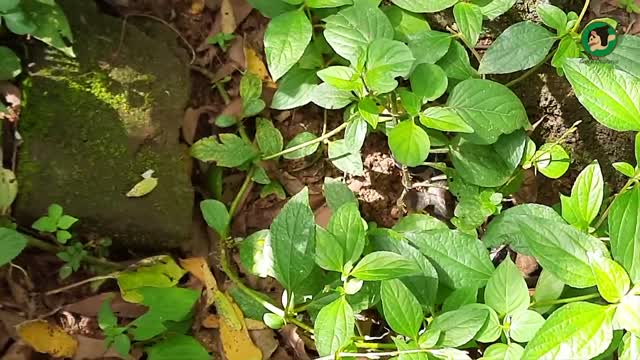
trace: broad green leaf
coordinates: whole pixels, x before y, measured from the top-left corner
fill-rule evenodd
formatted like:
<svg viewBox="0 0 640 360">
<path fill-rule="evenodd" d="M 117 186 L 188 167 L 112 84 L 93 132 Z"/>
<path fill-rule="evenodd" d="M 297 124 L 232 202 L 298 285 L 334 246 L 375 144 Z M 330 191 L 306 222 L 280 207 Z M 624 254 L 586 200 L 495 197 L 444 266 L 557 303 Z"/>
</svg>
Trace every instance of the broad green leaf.
<svg viewBox="0 0 640 360">
<path fill-rule="evenodd" d="M 635 137 L 634 145 L 634 149 L 636 164 L 637 167 L 639 163 L 640 165 L 640 133 L 637 133 Z"/>
<path fill-rule="evenodd" d="M 277 16 L 296 9 L 295 6 L 285 2 L 281 0 L 246 0 L 251 6 L 259 11 L 266 17 L 271 18 L 277 17 Z"/>
<path fill-rule="evenodd" d="M 640 78 L 640 60 L 636 55 L 640 49 L 640 37 L 626 34 L 617 36 L 617 45 L 612 53 L 607 56 L 615 65 L 618 68 L 629 73 L 630 74 Z"/>
<path fill-rule="evenodd" d="M 125 358 L 128 357 L 131 347 L 131 341 L 128 335 L 126 334 L 119 334 L 114 338 L 113 347 L 118 353 L 120 355 Z M 198 357 L 193 357 L 196 358 Z"/>
<path fill-rule="evenodd" d="M 308 189 L 304 188 L 287 202 L 271 225 L 271 243 L 274 260 L 274 274 L 276 278 L 287 290 L 291 291 L 299 287 L 311 272 L 314 266 L 315 236 L 315 221 L 313 213 L 308 203 Z"/>
<path fill-rule="evenodd" d="M 555 300 L 560 297 L 564 289 L 564 284 L 551 273 L 543 269 L 538 279 L 533 297 L 535 303 Z M 533 309 L 542 314 L 544 314 L 554 306 L 537 306 Z"/>
<path fill-rule="evenodd" d="M 421 269 L 411 259 L 393 252 L 385 251 L 377 251 L 369 254 L 362 258 L 352 270 L 350 275 L 356 278 L 367 281 L 387 280 L 406 276 L 417 275 L 421 273 Z"/>
<path fill-rule="evenodd" d="M 492 44 L 484 55 L 480 63 L 478 71 L 482 74 L 502 74 L 509 73 L 530 68 L 541 62 L 549 52 L 557 37 L 541 26 L 528 21 L 524 21 L 515 24 L 506 29 Z M 522 44 L 527 44 L 527 46 L 522 46 Z"/>
<path fill-rule="evenodd" d="M 379 94 L 384 94 L 392 91 L 399 85 L 395 78 L 408 76 L 415 59 L 409 47 L 400 41 L 385 39 L 376 39 L 369 45 L 367 53 L 366 70 L 364 77 L 366 83 L 369 90 Z"/>
<path fill-rule="evenodd" d="M 283 147 L 283 137 L 279 130 L 275 128 L 270 119 L 260 118 L 256 122 L 256 141 L 263 156 L 267 156 L 275 154 L 281 151 Z"/>
<path fill-rule="evenodd" d="M 443 106 L 428 107 L 420 116 L 420 120 L 424 126 L 442 131 L 470 133 L 475 132 L 458 114 L 454 109 Z"/>
<path fill-rule="evenodd" d="M 353 152 L 359 152 L 364 144 L 368 130 L 367 122 L 360 116 L 356 116 L 351 120 L 350 120 L 345 130 L 344 141 L 346 146 Z"/>
<path fill-rule="evenodd" d="M 467 44 L 471 47 L 475 47 L 482 29 L 483 14 L 480 7 L 472 3 L 466 2 L 460 2 L 454 5 L 453 10 L 455 21 Z"/>
<path fill-rule="evenodd" d="M 592 273 L 587 254 L 591 252 L 605 254 L 607 250 L 600 240 L 577 229 L 567 224 L 550 208 L 541 205 L 525 204 L 508 209 L 496 217 L 489 225 L 483 239 L 486 246 L 497 246 L 497 244 L 509 244 L 516 252 L 534 256 L 544 269 L 569 286 L 580 288 L 590 287 L 596 284 L 595 278 Z"/>
<path fill-rule="evenodd" d="M 323 192 L 329 206 L 332 211 L 336 211 L 343 205 L 347 203 L 353 203 L 357 205 L 358 202 L 354 194 L 348 186 L 340 180 L 328 177 L 325 177 L 323 185 Z"/>
<path fill-rule="evenodd" d="M 372 249 L 376 251 L 390 251 L 404 256 L 413 260 L 416 265 L 421 269 L 421 274 L 416 276 L 404 277 L 401 280 L 410 290 L 424 307 L 428 308 L 433 306 L 438 287 L 438 275 L 436 270 L 426 258 L 416 248 L 412 246 L 399 234 L 389 229 L 377 229 L 369 232 L 368 237 Z"/>
<path fill-rule="evenodd" d="M 599 164 L 597 162 L 589 165 L 579 174 L 574 184 L 569 198 L 561 197 L 563 207 L 562 214 L 567 222 L 584 230 L 588 230 L 588 227 L 598 214 L 603 201 L 604 191 L 604 181 Z M 568 207 L 568 212 L 565 214 L 565 203 Z"/>
<path fill-rule="evenodd" d="M 25 35 L 29 34 L 33 32 L 37 29 L 37 25 L 33 22 L 30 16 L 19 8 L 18 8 L 13 11 L 8 13 L 2 14 L 2 18 L 4 21 L 8 29 L 15 34 L 20 35 Z"/>
<path fill-rule="evenodd" d="M 181 358 L 185 359 L 202 360 L 206 360 L 211 359 L 211 356 L 205 348 L 194 337 L 185 335 L 174 334 L 146 349 L 149 360 L 169 360 Z"/>
<path fill-rule="evenodd" d="M 342 273 L 344 266 L 344 250 L 342 245 L 334 235 L 318 226 L 316 229 L 316 240 L 315 261 L 317 265 L 326 270 Z"/>
<path fill-rule="evenodd" d="M 630 285 L 630 279 L 623 267 L 616 262 L 599 254 L 589 254 L 589 257 L 593 273 L 595 278 L 598 291 L 603 298 L 610 303 L 616 303 L 620 301 L 625 294 L 629 291 Z"/>
<path fill-rule="evenodd" d="M 640 282 L 640 259 L 637 254 L 640 252 L 640 188 L 637 186 L 632 189 L 618 196 L 611 206 L 611 210 L 608 217 L 608 221 L 610 236 L 611 252 L 614 259 L 624 267 L 629 275 L 631 282 L 635 284 Z"/>
<path fill-rule="evenodd" d="M 354 2 L 351 0 L 305 0 L 305 5 L 311 8 L 328 8 L 337 7 L 345 5 L 350 5 Z"/>
<path fill-rule="evenodd" d="M 618 350 L 618 360 L 637 360 L 637 354 L 640 354 L 640 336 L 635 335 L 631 333 L 627 332 L 623 337 L 622 342 Z"/>
<path fill-rule="evenodd" d="M 361 156 L 359 151 L 354 152 L 350 147 L 346 145 L 345 141 L 342 139 L 329 143 L 328 151 L 329 158 L 338 169 L 348 174 L 359 176 L 364 175 L 364 170 Z"/>
<path fill-rule="evenodd" d="M 117 327 L 118 323 L 118 319 L 113 312 L 110 304 L 113 296 L 107 296 L 102 303 L 97 316 L 98 324 L 100 329 L 104 330 L 108 328 L 112 328 Z"/>
<path fill-rule="evenodd" d="M 238 286 L 232 285 L 228 290 L 229 294 L 232 296 L 235 303 L 239 306 L 243 313 L 246 318 L 250 318 L 256 320 L 262 321 L 264 316 L 268 312 L 261 303 L 251 296 L 242 290 L 237 287 Z M 272 301 L 269 297 L 261 293 L 256 293 L 258 298 L 261 298 L 266 301 Z"/>
<path fill-rule="evenodd" d="M 268 276 L 274 276 L 273 267 L 273 256 L 271 242 L 271 235 L 269 229 L 264 229 L 252 234 L 243 240 L 238 245 L 241 263 L 248 272 L 254 275 L 264 278 Z"/>
<path fill-rule="evenodd" d="M 480 6 L 483 14 L 485 16 L 490 20 L 492 20 L 508 11 L 518 0 L 473 0 L 472 2 Z"/>
<path fill-rule="evenodd" d="M 271 313 L 265 313 L 263 316 L 263 322 L 270 328 L 276 330 L 281 329 L 285 324 L 284 320 L 281 316 Z"/>
<path fill-rule="evenodd" d="M 208 199 L 200 202 L 200 208 L 203 216 L 209 227 L 215 230 L 222 239 L 223 240 L 227 235 L 230 219 L 230 217 L 226 207 L 222 202 L 212 199 Z"/>
<path fill-rule="evenodd" d="M 581 53 L 578 44 L 572 37 L 569 36 L 562 38 L 554 55 L 551 61 L 551 65 L 559 69 L 557 70 L 562 70 L 562 66 L 567 59 L 579 58 Z"/>
<path fill-rule="evenodd" d="M 487 283 L 484 295 L 485 303 L 494 309 L 501 317 L 510 314 L 527 309 L 529 306 L 529 298 L 528 287 L 524 279 L 522 274 L 508 256 L 496 269 Z"/>
<path fill-rule="evenodd" d="M 612 164 L 613 167 L 619 172 L 624 175 L 628 177 L 634 177 L 636 172 L 634 166 L 626 162 L 617 162 Z"/>
<path fill-rule="evenodd" d="M 420 15 L 405 10 L 393 5 L 389 5 L 382 8 L 385 14 L 388 18 L 394 29 L 395 34 L 394 39 L 407 43 L 412 37 L 430 29 L 428 22 Z"/>
<path fill-rule="evenodd" d="M 4 46 L 0 46 L 0 80 L 10 80 L 20 74 L 22 70 L 20 60 L 14 52 L 10 49 Z"/>
<path fill-rule="evenodd" d="M 342 10 L 337 14 L 330 16 L 325 19 L 326 24 L 324 34 L 327 41 L 337 54 L 348 60 L 354 65 L 358 63 L 358 59 L 366 52 L 370 43 L 377 39 L 393 39 L 394 35 L 394 31 L 392 26 L 385 14 L 378 8 L 365 3 L 364 1 L 358 1 L 355 5 Z"/>
<path fill-rule="evenodd" d="M 476 303 L 478 294 L 478 289 L 474 287 L 463 287 L 453 291 L 444 301 L 442 308 L 442 312 L 446 312 L 459 309 L 461 307 L 468 304 L 472 304 Z"/>
<path fill-rule="evenodd" d="M 414 123 L 412 119 L 403 121 L 392 129 L 388 136 L 388 142 L 394 158 L 402 164 L 408 166 L 417 166 L 422 164 L 426 159 L 429 154 L 430 144 L 429 138 L 425 131 Z"/>
<path fill-rule="evenodd" d="M 461 82 L 454 88 L 447 101 L 447 105 L 458 113 L 466 123 L 474 129 L 474 134 L 465 135 L 465 139 L 476 144 L 494 144 L 502 134 L 509 134 L 521 128 L 526 128 L 530 126 L 526 112 L 522 103 L 514 93 L 504 85 L 489 80 L 475 79 L 470 79 Z"/>
<path fill-rule="evenodd" d="M 437 345 L 444 347 L 457 347 L 467 343 L 475 337 L 484 324 L 489 314 L 486 310 L 474 307 L 464 306 L 457 310 L 447 312 L 436 316 L 431 324 L 431 328 L 442 332 Z"/>
<path fill-rule="evenodd" d="M 386 280 L 381 282 L 380 292 L 384 317 L 386 321 L 395 332 L 412 338 L 416 338 L 422 324 L 424 317 L 421 305 L 409 289 L 398 279 Z"/>
<path fill-rule="evenodd" d="M 391 2 L 400 7 L 406 10 L 418 13 L 431 13 L 440 11 L 450 7 L 455 4 L 459 0 L 391 0 Z"/>
<path fill-rule="evenodd" d="M 377 127 L 379 119 L 379 113 L 381 112 L 381 108 L 378 105 L 375 100 L 370 97 L 366 97 L 359 100 L 357 106 L 358 110 L 358 114 L 368 123 L 375 129 Z"/>
<path fill-rule="evenodd" d="M 302 10 L 295 10 L 277 16 L 271 20 L 265 33 L 264 44 L 267 63 L 273 80 L 276 81 L 291 69 L 302 56 L 311 39 L 312 33 L 312 25 Z"/>
<path fill-rule="evenodd" d="M 415 94 L 409 90 L 405 88 L 398 88 L 397 92 L 400 98 L 400 101 L 406 113 L 413 118 L 413 117 L 417 116 L 421 109 L 422 105 L 422 99 Z"/>
<path fill-rule="evenodd" d="M 496 311 L 487 305 L 483 304 L 468 304 L 463 307 L 469 309 L 475 309 L 486 310 L 489 314 L 485 322 L 476 335 L 475 340 L 480 342 L 487 343 L 491 343 L 499 339 L 502 333 L 503 329 L 500 320 Z"/>
<path fill-rule="evenodd" d="M 398 351 L 417 350 L 421 348 L 416 342 L 412 340 L 407 343 L 400 338 L 402 337 L 391 337 L 396 346 Z M 399 360 L 428 360 L 430 359 L 427 352 L 417 352 L 415 353 L 403 353 L 392 359 Z"/>
<path fill-rule="evenodd" d="M 317 149 L 320 143 L 315 143 L 285 154 L 282 156 L 286 159 L 298 159 L 313 154 Z M 313 140 L 317 138 L 317 136 L 309 132 L 303 132 L 298 134 L 286 145 L 285 150 L 308 142 Z"/>
<path fill-rule="evenodd" d="M 416 66 L 410 76 L 411 87 L 414 93 L 422 98 L 423 102 L 431 101 L 439 98 L 446 92 L 448 84 L 447 75 L 439 65 L 422 63 Z"/>
<path fill-rule="evenodd" d="M 539 171 L 548 178 L 556 179 L 565 174 L 569 167 L 571 159 L 565 149 L 560 144 L 548 143 L 540 147 L 533 157 L 534 161 L 533 164 L 536 168 Z"/>
<path fill-rule="evenodd" d="M 409 39 L 408 44 L 416 60 L 416 64 L 420 64 L 424 63 L 433 64 L 445 56 L 449 50 L 451 42 L 452 35 L 447 33 L 437 31 L 429 30 L 414 35 Z"/>
<path fill-rule="evenodd" d="M 321 83 L 312 90 L 311 101 L 315 104 L 323 108 L 332 110 L 344 108 L 348 105 L 355 99 L 352 93 L 348 91 L 338 89 L 326 83 Z"/>
<path fill-rule="evenodd" d="M 184 288 L 171 287 L 167 288 L 149 287 L 144 287 L 137 290 L 142 299 L 140 303 L 150 308 L 147 312 L 129 324 L 130 327 L 128 332 L 134 336 L 134 340 L 143 341 L 148 340 L 167 331 L 167 326 L 170 326 L 170 322 L 178 322 L 186 320 L 189 318 L 194 306 L 201 295 L 201 291 Z"/>
<path fill-rule="evenodd" d="M 360 216 L 358 204 L 353 202 L 348 202 L 338 208 L 334 212 L 329 221 L 327 229 L 336 239 L 343 249 L 343 265 L 349 263 L 353 264 L 361 257 L 365 244 L 365 231 L 363 219 Z"/>
<path fill-rule="evenodd" d="M 509 336 L 514 340 L 521 343 L 529 342 L 543 325 L 546 320 L 537 312 L 525 309 L 516 312 L 511 315 L 510 319 Z"/>
<path fill-rule="evenodd" d="M 484 287 L 495 269 L 490 260 L 487 250 L 483 247 L 482 243 L 472 236 L 457 231 L 447 230 L 435 230 L 418 232 L 404 233 L 405 237 L 429 259 L 438 272 L 440 281 L 453 289 L 464 287 Z"/>
<path fill-rule="evenodd" d="M 77 222 L 80 220 L 76 218 L 69 215 L 64 215 L 60 217 L 58 221 L 57 226 L 58 229 L 67 230 Z"/>
<path fill-rule="evenodd" d="M 166 255 L 162 255 L 140 261 L 137 268 L 121 273 L 117 275 L 117 282 L 123 298 L 128 302 L 141 303 L 144 298 L 139 289 L 147 287 L 159 288 L 163 290 L 174 287 L 186 272 L 186 271 L 176 264 L 172 258 Z"/>
<path fill-rule="evenodd" d="M 518 344 L 514 343 L 509 344 L 497 343 L 491 345 L 485 350 L 483 355 L 482 360 L 518 360 L 522 359 L 522 355 L 524 352 L 524 348 Z"/>
<path fill-rule="evenodd" d="M 214 136 L 204 138 L 194 143 L 191 149 L 191 155 L 197 159 L 204 162 L 215 161 L 218 166 L 225 167 L 237 167 L 254 158 L 258 155 L 256 150 L 251 145 L 235 134 L 225 133 L 219 135 L 220 141 Z"/>
<path fill-rule="evenodd" d="M 358 89 L 362 87 L 362 84 L 360 80 L 359 75 L 353 68 L 345 66 L 330 66 L 317 72 L 317 76 L 326 83 L 340 90 L 350 91 Z"/>
<path fill-rule="evenodd" d="M 468 54 L 464 46 L 457 41 L 451 41 L 449 48 L 445 55 L 439 59 L 436 63 L 438 65 L 443 69 L 449 78 L 450 85 L 454 83 L 451 80 L 463 81 L 471 78 L 475 78 L 479 77 L 478 72 L 471 66 Z"/>
<path fill-rule="evenodd" d="M 559 33 L 562 34 L 566 28 L 567 22 L 567 16 L 563 10 L 553 5 L 549 4 L 538 4 L 536 11 L 538 15 L 544 24 L 554 29 L 558 30 Z"/>
<path fill-rule="evenodd" d="M 350 339 L 353 335 L 353 329 L 355 325 L 354 313 L 351 307 L 343 296 L 321 309 L 315 321 L 314 329 L 315 341 L 318 352 L 320 356 L 331 355 L 347 344 Z"/>
<path fill-rule="evenodd" d="M 8 228 L 0 228 L 0 267 L 8 263 L 18 256 L 27 245 L 27 239 L 23 235 L 19 233 L 15 230 Z"/>
<path fill-rule="evenodd" d="M 630 332 L 637 336 L 640 336 L 640 296 L 636 295 L 627 295 L 622 298 L 622 300 L 616 307 L 616 312 L 613 319 L 615 329 L 621 328 Z"/>
<path fill-rule="evenodd" d="M 610 128 L 619 131 L 640 130 L 640 79 L 624 71 L 615 69 L 612 65 L 599 62 L 585 62 L 579 59 L 572 59 L 565 62 L 563 66 L 563 70 L 575 93 L 581 103 L 597 121 Z"/>
<path fill-rule="evenodd" d="M 420 231 L 425 230 L 448 229 L 447 225 L 441 221 L 429 215 L 425 214 L 412 213 L 402 218 L 393 226 L 393 230 L 401 233 L 410 232 L 416 232 Z"/>
<path fill-rule="evenodd" d="M 522 359 L 589 359 L 605 351 L 612 339 L 613 333 L 612 327 L 613 307 L 604 306 L 583 302 L 575 302 L 566 305 L 557 310 L 549 317 L 533 339 L 527 344 Z"/>
<path fill-rule="evenodd" d="M 4 0 L 0 1 L 0 12 L 2 13 L 6 13 L 14 9 L 19 5 L 21 0 Z"/>
<path fill-rule="evenodd" d="M 262 80 L 256 75 L 250 72 L 248 72 L 242 76 L 240 83 L 240 95 L 243 101 L 243 107 L 246 101 L 254 99 L 259 99 L 262 94 Z"/>
<path fill-rule="evenodd" d="M 53 1 L 25 0 L 21 0 L 21 6 L 27 17 L 38 27 L 30 34 L 35 38 L 61 51 L 66 55 L 70 57 L 75 57 L 74 51 L 70 45 L 73 41 L 73 35 L 66 17 L 62 9 Z"/>
<path fill-rule="evenodd" d="M 510 179 L 514 172 L 521 162 L 526 144 L 526 137 L 523 131 L 517 131 L 510 134 L 502 135 L 495 144 L 489 145 L 476 145 L 461 137 L 456 138 L 450 147 L 450 152 L 453 165 L 462 179 L 467 183 L 485 187 L 497 187 L 503 185 Z"/>
<path fill-rule="evenodd" d="M 312 92 L 319 82 L 314 70 L 304 69 L 294 66 L 280 81 L 278 88 L 272 99 L 271 108 L 278 110 L 282 110 L 293 109 L 308 104 L 312 99 Z"/>
</svg>

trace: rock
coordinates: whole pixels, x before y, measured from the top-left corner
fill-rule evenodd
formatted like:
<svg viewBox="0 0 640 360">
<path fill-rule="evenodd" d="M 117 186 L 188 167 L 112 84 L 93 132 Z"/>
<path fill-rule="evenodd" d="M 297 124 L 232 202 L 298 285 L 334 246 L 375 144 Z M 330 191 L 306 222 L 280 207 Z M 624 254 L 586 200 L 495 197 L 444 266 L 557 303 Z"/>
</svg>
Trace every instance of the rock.
<svg viewBox="0 0 640 360">
<path fill-rule="evenodd" d="M 147 251 L 179 247 L 190 239 L 193 199 L 193 192 L 187 170 L 188 153 L 185 147 L 179 144 L 179 124 L 190 90 L 189 71 L 185 53 L 177 47 L 174 33 L 158 24 L 142 23 L 138 28 L 129 21 L 121 44 L 122 20 L 98 13 L 93 1 L 60 0 L 75 36 L 74 49 L 78 58 L 71 59 L 52 49 L 35 49 L 31 78 L 23 90 L 28 100 L 20 121 L 20 131 L 25 143 L 20 147 L 18 172 L 19 192 L 15 212 L 18 221 L 26 225 L 46 213 L 48 206 L 53 203 L 63 205 L 65 212 L 81 219 L 73 229 L 79 233 L 111 236 L 116 247 Z M 150 194 L 140 198 L 128 198 L 124 195 L 141 179 L 141 173 L 153 169 L 160 183 Z"/>
</svg>

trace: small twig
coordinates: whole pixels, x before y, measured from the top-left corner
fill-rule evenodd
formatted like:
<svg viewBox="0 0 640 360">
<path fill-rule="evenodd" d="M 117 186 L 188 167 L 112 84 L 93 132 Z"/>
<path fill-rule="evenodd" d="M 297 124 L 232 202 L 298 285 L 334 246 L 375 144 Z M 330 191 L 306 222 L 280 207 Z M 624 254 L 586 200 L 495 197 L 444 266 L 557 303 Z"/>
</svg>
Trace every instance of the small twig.
<svg viewBox="0 0 640 360">
<path fill-rule="evenodd" d="M 272 155 L 263 158 L 263 160 L 270 160 L 278 157 L 301 149 L 314 144 L 319 143 L 325 140 L 330 138 L 340 132 L 347 127 L 348 123 L 345 122 L 331 131 L 319 137 L 301 144 L 291 147 Z"/>
<path fill-rule="evenodd" d="M 56 254 L 64 250 L 62 247 L 48 243 L 25 233 L 21 232 L 28 240 L 28 246 L 34 247 L 44 251 Z M 124 265 L 107 260 L 88 255 L 86 255 L 82 258 L 84 262 L 94 265 L 102 266 L 114 269 L 123 269 L 126 267 Z"/>
<path fill-rule="evenodd" d="M 68 285 L 61 287 L 56 289 L 50 290 L 44 293 L 46 296 L 55 294 L 69 290 L 83 285 L 89 283 L 96 281 L 106 280 L 111 279 L 115 279 L 120 272 L 116 272 L 108 275 L 97 276 L 90 278 Z"/>
<path fill-rule="evenodd" d="M 232 218 L 236 213 L 239 208 L 239 206 L 243 201 L 243 199 L 247 196 L 250 187 L 253 182 L 252 179 L 254 173 L 257 167 L 252 166 L 248 172 L 243 183 L 242 184 L 237 196 L 234 199 L 230 207 L 229 212 L 229 217 Z"/>
<path fill-rule="evenodd" d="M 581 22 L 585 15 L 590 3 L 590 0 L 586 0 L 584 5 L 578 18 L 575 24 L 571 30 L 571 32 L 575 32 L 577 31 L 579 27 Z"/>
<path fill-rule="evenodd" d="M 155 16 L 147 14 L 137 13 L 132 13 L 124 16 L 122 26 L 119 44 L 116 53 L 119 54 L 124 41 L 126 30 L 127 21 L 131 17 L 143 17 L 155 20 L 162 23 L 169 28 L 175 33 L 176 33 L 183 42 L 191 52 L 191 60 L 190 64 L 194 64 L 196 57 L 196 53 L 193 47 L 189 43 L 185 37 L 174 27 L 165 20 Z"/>
</svg>

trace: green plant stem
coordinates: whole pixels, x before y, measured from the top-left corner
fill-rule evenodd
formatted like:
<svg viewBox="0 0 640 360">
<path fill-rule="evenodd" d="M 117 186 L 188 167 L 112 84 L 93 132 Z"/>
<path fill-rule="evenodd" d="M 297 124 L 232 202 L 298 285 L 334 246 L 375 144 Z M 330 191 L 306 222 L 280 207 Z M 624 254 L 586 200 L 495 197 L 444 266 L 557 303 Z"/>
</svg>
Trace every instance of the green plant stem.
<svg viewBox="0 0 640 360">
<path fill-rule="evenodd" d="M 215 81 L 215 86 L 222 98 L 225 104 L 225 105 L 229 105 L 231 102 L 231 100 L 226 90 L 223 85 L 220 81 L 216 82 Z"/>
<path fill-rule="evenodd" d="M 249 169 L 245 178 L 237 195 L 234 199 L 229 209 L 229 217 L 233 219 L 233 217 L 237 211 L 239 206 L 247 192 L 252 182 L 252 178 L 254 173 L 256 169 L 255 165 Z"/>
<path fill-rule="evenodd" d="M 602 225 L 607 218 L 613 204 L 616 198 L 628 190 L 628 189 L 636 180 L 632 178 L 630 178 L 624 185 L 618 194 L 616 194 L 598 220 L 593 228 L 598 229 Z"/>
<path fill-rule="evenodd" d="M 117 277 L 120 272 L 116 272 L 107 275 L 99 276 L 92 277 L 72 284 L 55 289 L 45 292 L 44 295 L 47 296 L 55 294 L 69 290 L 83 285 L 89 283 L 96 281 L 99 281 L 118 278 Z"/>
<path fill-rule="evenodd" d="M 429 153 L 438 154 L 444 154 L 449 153 L 449 149 L 447 148 L 439 148 L 435 149 L 430 149 Z"/>
<path fill-rule="evenodd" d="M 55 245 L 49 243 L 31 236 L 27 234 L 21 233 L 26 237 L 28 241 L 28 246 L 42 250 L 48 252 L 55 254 L 64 250 L 62 247 Z M 83 256 L 83 261 L 89 264 L 107 267 L 111 269 L 115 269 L 119 270 L 127 268 L 126 266 L 118 263 L 88 255 Z"/>
<path fill-rule="evenodd" d="M 395 344 L 383 343 L 375 343 L 367 342 L 357 341 L 353 344 L 358 348 L 369 349 L 379 349 L 396 350 L 397 348 Z"/>
<path fill-rule="evenodd" d="M 542 61 L 533 67 L 528 70 L 516 79 L 512 80 L 506 84 L 504 86 L 511 87 L 524 80 L 534 73 L 543 65 L 549 60 L 553 57 L 557 49 L 552 51 L 551 51 Z"/>
<path fill-rule="evenodd" d="M 575 33 L 578 29 L 582 20 L 584 17 L 589 6 L 590 2 L 590 0 L 586 0 L 581 12 L 575 24 L 571 30 L 571 32 L 573 32 Z"/>
<path fill-rule="evenodd" d="M 345 122 L 331 131 L 319 137 L 301 144 L 283 150 L 275 154 L 264 157 L 263 160 L 269 160 L 274 159 L 281 156 L 301 149 L 314 144 L 322 142 L 330 138 L 343 130 L 347 127 L 348 123 Z"/>
<path fill-rule="evenodd" d="M 599 298 L 601 297 L 599 293 L 592 293 L 594 294 L 589 294 L 568 298 L 551 300 L 545 301 L 535 302 L 530 305 L 530 307 L 541 307 L 554 305 L 561 304 L 565 304 L 574 302 L 581 301 L 589 300 Z"/>
<path fill-rule="evenodd" d="M 295 325 L 312 334 L 314 333 L 314 329 L 312 327 L 305 323 L 298 320 L 294 317 L 287 316 L 285 320 L 290 323 Z"/>
</svg>

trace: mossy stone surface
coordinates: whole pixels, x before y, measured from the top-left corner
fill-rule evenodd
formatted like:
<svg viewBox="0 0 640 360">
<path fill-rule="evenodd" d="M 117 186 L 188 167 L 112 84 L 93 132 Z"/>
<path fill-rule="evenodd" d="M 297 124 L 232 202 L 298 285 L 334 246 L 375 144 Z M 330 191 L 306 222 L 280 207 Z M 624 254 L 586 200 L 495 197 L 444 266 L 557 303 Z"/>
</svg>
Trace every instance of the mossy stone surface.
<svg viewBox="0 0 640 360">
<path fill-rule="evenodd" d="M 25 85 L 25 105 L 20 122 L 20 132 L 25 142 L 20 148 L 17 174 L 20 188 L 15 212 L 19 222 L 28 223 L 45 214 L 49 205 L 55 203 L 62 205 L 67 213 L 80 218 L 80 222 L 73 228 L 81 232 L 113 237 L 114 246 L 146 251 L 177 247 L 190 240 L 193 200 L 193 192 L 186 169 L 188 154 L 186 148 L 179 144 L 179 123 L 189 94 L 190 84 L 188 65 L 183 51 L 178 48 L 172 31 L 147 24 L 141 27 L 128 24 L 121 45 L 122 20 L 99 13 L 93 1 L 59 0 L 67 15 L 75 37 L 74 48 L 77 58 L 71 59 L 51 49 L 44 49 L 33 60 L 32 76 Z M 153 169 L 160 185 L 148 195 L 141 198 L 128 198 L 124 195 L 141 179 L 141 173 Z"/>
</svg>

